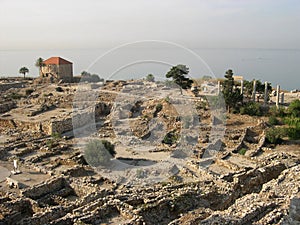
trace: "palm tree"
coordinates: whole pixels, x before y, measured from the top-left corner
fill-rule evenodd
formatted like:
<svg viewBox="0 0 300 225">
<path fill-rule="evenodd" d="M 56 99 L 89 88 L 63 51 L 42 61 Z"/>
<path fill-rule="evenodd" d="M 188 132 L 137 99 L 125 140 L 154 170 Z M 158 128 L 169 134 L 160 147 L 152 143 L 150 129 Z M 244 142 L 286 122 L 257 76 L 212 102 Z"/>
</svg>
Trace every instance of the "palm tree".
<svg viewBox="0 0 300 225">
<path fill-rule="evenodd" d="M 29 70 L 27 67 L 23 67 L 19 69 L 19 73 L 24 75 L 24 80 L 25 78 L 25 76 L 27 72 L 28 74 Z"/>
<path fill-rule="evenodd" d="M 42 67 L 46 66 L 45 65 L 43 58 L 39 57 L 36 61 L 35 66 L 38 67 L 39 67 L 40 76 L 42 73 Z"/>
</svg>

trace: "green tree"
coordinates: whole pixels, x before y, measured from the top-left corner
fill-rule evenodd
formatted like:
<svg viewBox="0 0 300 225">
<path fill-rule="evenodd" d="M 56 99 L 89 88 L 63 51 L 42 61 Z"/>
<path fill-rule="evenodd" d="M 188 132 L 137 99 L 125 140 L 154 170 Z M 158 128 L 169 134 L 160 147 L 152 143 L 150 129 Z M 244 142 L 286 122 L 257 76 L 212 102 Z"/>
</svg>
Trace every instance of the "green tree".
<svg viewBox="0 0 300 225">
<path fill-rule="evenodd" d="M 91 74 L 90 73 L 86 71 L 82 71 L 81 74 L 81 76 L 91 76 Z"/>
<path fill-rule="evenodd" d="M 40 57 L 36 60 L 35 65 L 35 66 L 39 68 L 39 72 L 41 76 L 42 73 L 42 67 L 46 66 L 45 65 L 43 58 Z"/>
<path fill-rule="evenodd" d="M 155 80 L 155 78 L 153 74 L 149 74 L 146 76 L 146 80 L 150 82 L 154 82 Z"/>
<path fill-rule="evenodd" d="M 28 71 L 30 70 L 26 67 L 22 67 L 19 69 L 19 73 L 22 74 L 23 74 L 25 80 L 25 78 L 26 73 L 30 72 Z"/>
<path fill-rule="evenodd" d="M 193 82 L 194 81 L 189 78 L 185 77 L 189 72 L 189 68 L 188 68 L 184 65 L 180 65 L 180 64 L 176 66 L 173 66 L 170 70 L 166 75 L 167 78 L 173 78 L 173 81 L 178 85 L 179 85 L 181 93 L 182 95 L 182 89 L 186 89 L 191 88 Z"/>
<path fill-rule="evenodd" d="M 92 74 L 86 71 L 82 71 L 81 74 L 81 81 L 84 82 L 91 82 L 95 83 L 103 81 L 102 82 L 105 80 L 102 78 L 100 78 L 98 74 Z"/>
<path fill-rule="evenodd" d="M 233 75 L 233 71 L 230 69 L 228 70 L 227 70 L 225 75 L 224 77 L 226 78 L 223 83 L 223 89 L 222 91 L 226 105 L 228 111 L 229 113 L 231 109 L 238 106 L 238 104 L 242 102 L 242 100 L 243 96 L 240 94 L 240 90 L 235 87 Z"/>
<path fill-rule="evenodd" d="M 96 167 L 100 166 L 104 166 L 108 165 L 111 158 L 115 156 L 116 152 L 115 153 L 114 145 L 109 142 L 110 141 L 104 140 L 92 140 L 85 146 L 84 151 L 84 155 L 85 159 L 89 165 Z"/>
</svg>

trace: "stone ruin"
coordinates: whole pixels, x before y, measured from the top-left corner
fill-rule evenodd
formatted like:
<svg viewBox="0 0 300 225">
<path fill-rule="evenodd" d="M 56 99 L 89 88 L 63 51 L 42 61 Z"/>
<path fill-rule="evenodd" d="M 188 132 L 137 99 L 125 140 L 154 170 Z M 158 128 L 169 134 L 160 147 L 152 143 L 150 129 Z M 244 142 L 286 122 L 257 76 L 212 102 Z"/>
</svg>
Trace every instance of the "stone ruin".
<svg viewBox="0 0 300 225">
<path fill-rule="evenodd" d="M 69 133 L 75 120 L 78 128 L 95 115 L 101 125 L 96 135 L 104 135 L 110 139 L 114 139 L 114 130 L 112 126 L 111 113 L 116 96 L 109 91 L 113 89 L 119 91 L 123 89 L 124 82 L 113 82 L 104 87 L 105 93 L 99 97 L 95 108 L 83 107 L 78 109 L 81 113 L 71 112 L 68 107 L 62 108 L 63 98 L 56 104 L 55 100 L 47 97 L 45 104 L 57 105 L 56 108 L 40 112 L 24 120 L 18 116 L 17 110 L 22 102 L 17 102 L 17 108 L 8 110 L 0 119 L 2 136 L 4 141 L 0 141 L 0 165 L 11 171 L 14 158 L 19 157 L 21 174 L 0 176 L 0 224 L 26 224 L 35 225 L 50 224 L 54 225 L 83 224 L 129 224 L 133 225 L 152 224 L 262 224 L 300 224 L 299 208 L 300 165 L 299 156 L 295 152 L 279 151 L 268 148 L 265 142 L 265 133 L 266 123 L 245 115 L 239 119 L 234 117 L 227 120 L 228 125 L 223 138 L 210 140 L 210 134 L 212 129 L 211 116 L 204 108 L 198 110 L 202 117 L 197 146 L 192 157 L 188 158 L 185 167 L 176 168 L 176 172 L 167 179 L 159 183 L 138 186 L 117 183 L 101 175 L 85 161 L 84 154 L 76 145 L 73 137 Z M 135 121 L 133 125 L 143 127 L 138 118 L 144 113 L 154 117 L 156 101 L 152 100 L 137 106 L 128 116 Z M 206 148 L 213 150 L 220 147 L 220 149 L 206 167 L 200 167 Z M 130 160 L 138 162 L 141 153 L 133 148 L 137 143 L 132 143 L 127 151 L 132 153 Z M 163 145 L 149 153 L 171 152 L 173 147 Z M 174 115 L 174 120 L 166 123 L 166 127 L 181 129 Z M 158 118 L 165 118 L 171 108 L 156 112 Z M 71 87 L 64 86 L 65 96 L 72 94 Z M 35 118 L 48 117 L 55 114 L 53 119 L 33 121 Z M 40 101 L 39 97 L 30 96 L 26 101 Z M 53 133 L 63 133 L 62 137 L 49 136 Z M 135 178 L 143 185 L 143 175 Z M 61 95 L 52 91 L 57 99 Z M 246 149 L 245 155 L 241 154 L 241 149 Z M 126 90 L 133 87 L 127 86 Z"/>
</svg>

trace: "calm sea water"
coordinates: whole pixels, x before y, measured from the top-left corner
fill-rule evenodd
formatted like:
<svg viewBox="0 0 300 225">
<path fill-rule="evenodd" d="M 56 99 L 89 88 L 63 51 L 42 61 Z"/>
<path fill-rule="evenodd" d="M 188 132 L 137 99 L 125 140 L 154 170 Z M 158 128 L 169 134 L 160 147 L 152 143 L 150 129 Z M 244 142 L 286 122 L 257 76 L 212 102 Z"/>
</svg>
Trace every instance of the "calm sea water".
<svg viewBox="0 0 300 225">
<path fill-rule="evenodd" d="M 116 49 L 107 53 L 108 49 L 60 50 L 0 51 L 0 76 L 21 76 L 18 72 L 20 67 L 25 66 L 29 68 L 30 72 L 28 76 L 36 77 L 39 71 L 34 65 L 35 60 L 39 57 L 46 59 L 52 56 L 60 56 L 73 62 L 74 75 L 78 75 L 84 70 L 98 74 L 102 77 L 108 79 L 122 79 L 139 78 L 144 77 L 150 73 L 154 74 L 157 79 L 164 79 L 164 76 L 172 65 L 181 64 L 187 65 L 190 69 L 190 75 L 197 78 L 206 75 L 218 77 L 223 77 L 226 70 L 230 68 L 234 71 L 235 75 L 241 75 L 248 80 L 257 79 L 271 82 L 273 86 L 280 84 L 282 88 L 287 90 L 300 89 L 300 50 L 249 49 L 191 49 L 192 51 L 178 47 L 174 48 L 169 46 L 131 46 Z"/>
</svg>

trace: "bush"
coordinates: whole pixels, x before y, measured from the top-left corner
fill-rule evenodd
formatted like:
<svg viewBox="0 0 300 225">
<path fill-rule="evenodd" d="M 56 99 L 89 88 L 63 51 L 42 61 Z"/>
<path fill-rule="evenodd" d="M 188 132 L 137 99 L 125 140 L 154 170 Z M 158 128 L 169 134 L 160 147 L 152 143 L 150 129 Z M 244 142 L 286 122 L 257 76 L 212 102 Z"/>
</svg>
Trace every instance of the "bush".
<svg viewBox="0 0 300 225">
<path fill-rule="evenodd" d="M 288 109 L 288 113 L 293 117 L 300 117 L 300 100 L 298 99 L 293 101 L 292 101 L 289 106 Z"/>
<path fill-rule="evenodd" d="M 158 103 L 155 108 L 154 117 L 156 117 L 158 113 L 162 110 L 163 106 L 161 103 Z"/>
<path fill-rule="evenodd" d="M 53 132 L 55 133 L 51 134 L 51 137 L 54 139 L 58 139 L 62 138 L 61 134 L 57 132 Z"/>
<path fill-rule="evenodd" d="M 266 134 L 266 138 L 269 143 L 274 144 L 280 144 L 282 141 L 282 139 L 285 135 L 285 129 L 279 128 L 271 128 L 267 130 Z"/>
<path fill-rule="evenodd" d="M 276 108 L 278 107 L 274 106 L 269 109 L 269 114 L 276 117 L 280 117 L 282 118 L 286 116 L 286 114 L 284 108 L 282 107 Z"/>
<path fill-rule="evenodd" d="M 101 140 L 102 143 L 108 152 L 113 156 L 115 156 L 116 152 L 115 151 L 115 146 L 110 142 L 106 140 Z"/>
<path fill-rule="evenodd" d="M 170 132 L 168 132 L 164 138 L 162 142 L 162 143 L 170 145 L 170 146 L 176 143 L 178 138 L 178 135 L 174 133 L 176 132 L 172 131 Z"/>
<path fill-rule="evenodd" d="M 58 146 L 58 142 L 59 143 L 57 139 L 56 139 L 50 138 L 52 139 L 48 139 L 46 142 L 46 145 L 48 148 L 50 150 L 55 147 Z"/>
<path fill-rule="evenodd" d="M 170 97 L 168 96 L 167 97 L 166 96 L 164 100 L 166 101 L 164 102 L 170 103 Z"/>
<path fill-rule="evenodd" d="M 288 128 L 286 128 L 286 132 L 288 137 L 290 137 L 288 138 L 292 140 L 296 140 L 300 139 L 300 128 L 290 127 Z"/>
<path fill-rule="evenodd" d="M 55 90 L 58 92 L 64 92 L 63 88 L 59 86 L 58 87 L 57 86 Z"/>
<path fill-rule="evenodd" d="M 284 118 L 284 123 L 292 127 L 299 128 L 300 130 L 300 118 L 298 117 L 288 117 Z"/>
<path fill-rule="evenodd" d="M 286 130 L 287 135 L 290 139 L 295 140 L 300 139 L 300 118 L 298 117 L 286 117 L 284 120 L 285 124 L 289 125 L 289 126 Z"/>
<path fill-rule="evenodd" d="M 26 96 L 28 96 L 34 92 L 34 90 L 32 89 L 27 89 L 25 92 Z"/>
<path fill-rule="evenodd" d="M 114 149 L 114 145 L 109 142 L 105 140 L 92 140 L 85 146 L 84 153 L 84 157 L 88 164 L 95 167 L 108 165 L 110 160 L 116 153 Z"/>
<path fill-rule="evenodd" d="M 12 92 L 14 93 L 9 94 L 8 98 L 15 99 L 13 100 L 18 100 L 22 98 L 23 96 L 24 98 L 24 96 L 18 93 Z"/>
<path fill-rule="evenodd" d="M 240 112 L 242 115 L 246 114 L 252 116 L 261 116 L 262 114 L 261 108 L 259 103 L 253 102 L 249 102 L 247 103 L 243 106 L 240 108 Z"/>
<path fill-rule="evenodd" d="M 245 155 L 245 154 L 247 150 L 244 148 L 242 148 L 237 152 L 241 155 Z"/>
<path fill-rule="evenodd" d="M 274 126 L 275 125 L 279 125 L 279 119 L 278 121 L 277 117 L 273 116 L 270 116 L 268 122 L 270 125 Z"/>
</svg>

